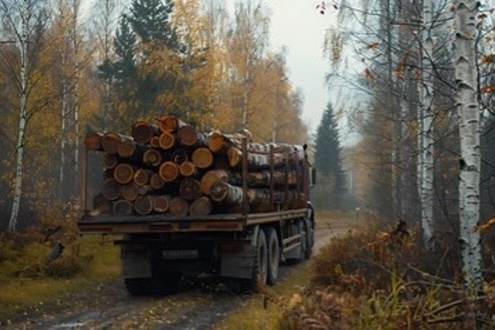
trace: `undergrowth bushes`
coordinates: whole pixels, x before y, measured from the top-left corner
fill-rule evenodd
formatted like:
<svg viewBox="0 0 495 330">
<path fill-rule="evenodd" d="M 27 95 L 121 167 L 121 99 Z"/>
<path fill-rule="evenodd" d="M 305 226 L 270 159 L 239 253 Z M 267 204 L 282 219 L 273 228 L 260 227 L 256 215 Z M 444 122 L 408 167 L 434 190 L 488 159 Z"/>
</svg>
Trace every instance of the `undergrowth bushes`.
<svg viewBox="0 0 495 330">
<path fill-rule="evenodd" d="M 438 241 L 435 252 L 425 251 L 415 229 L 407 229 L 400 223 L 396 228 L 387 228 L 381 231 L 372 226 L 366 230 L 352 231 L 347 235 L 335 239 L 311 260 L 311 276 L 310 285 L 296 293 L 289 299 L 281 302 L 280 297 L 274 297 L 282 307 L 282 314 L 280 324 L 280 329 L 391 329 L 493 329 L 495 324 L 492 320 L 495 314 L 494 287 L 487 285 L 484 293 L 476 295 L 468 294 L 462 284 L 456 246 L 448 237 Z"/>
</svg>

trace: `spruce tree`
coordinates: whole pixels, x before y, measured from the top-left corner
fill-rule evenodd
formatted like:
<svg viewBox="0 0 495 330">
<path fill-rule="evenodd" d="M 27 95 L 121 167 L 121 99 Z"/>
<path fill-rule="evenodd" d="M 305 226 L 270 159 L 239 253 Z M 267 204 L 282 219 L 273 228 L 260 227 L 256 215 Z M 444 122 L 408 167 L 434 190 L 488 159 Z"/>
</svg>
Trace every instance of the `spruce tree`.
<svg viewBox="0 0 495 330">
<path fill-rule="evenodd" d="M 341 207 L 342 197 L 346 191 L 345 184 L 345 177 L 342 168 L 342 162 L 340 156 L 341 147 L 340 146 L 338 126 L 337 122 L 335 118 L 332 104 L 328 103 L 317 130 L 315 142 L 315 156 L 314 165 L 318 172 L 319 178 L 314 201 L 317 207 L 324 208 L 337 208 Z"/>
</svg>

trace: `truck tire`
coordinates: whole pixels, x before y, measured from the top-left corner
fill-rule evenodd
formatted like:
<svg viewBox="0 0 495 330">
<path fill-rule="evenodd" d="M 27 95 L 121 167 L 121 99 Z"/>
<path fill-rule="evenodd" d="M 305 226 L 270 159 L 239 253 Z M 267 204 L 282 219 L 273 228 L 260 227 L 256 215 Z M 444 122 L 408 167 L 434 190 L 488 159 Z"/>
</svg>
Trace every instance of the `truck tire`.
<svg viewBox="0 0 495 330">
<path fill-rule="evenodd" d="M 274 285 L 278 279 L 279 273 L 279 266 L 281 257 L 280 252 L 280 248 L 279 239 L 276 230 L 272 227 L 265 227 L 265 235 L 267 238 L 267 248 L 268 246 L 267 253 L 268 257 L 267 258 L 267 279 L 266 281 L 268 285 Z"/>
<path fill-rule="evenodd" d="M 127 278 L 123 280 L 127 291 L 131 296 L 142 296 L 147 294 L 145 284 L 146 278 Z"/>
<path fill-rule="evenodd" d="M 314 239 L 314 229 L 309 219 L 305 219 L 305 227 L 306 239 L 305 241 L 306 245 L 304 255 L 305 259 L 309 259 L 311 256 L 313 251 Z"/>
<path fill-rule="evenodd" d="M 263 230 L 259 230 L 256 243 L 256 250 L 254 264 L 254 268 L 253 279 L 257 284 L 258 280 L 263 286 L 267 283 L 268 255 L 268 249 L 266 236 Z"/>
</svg>

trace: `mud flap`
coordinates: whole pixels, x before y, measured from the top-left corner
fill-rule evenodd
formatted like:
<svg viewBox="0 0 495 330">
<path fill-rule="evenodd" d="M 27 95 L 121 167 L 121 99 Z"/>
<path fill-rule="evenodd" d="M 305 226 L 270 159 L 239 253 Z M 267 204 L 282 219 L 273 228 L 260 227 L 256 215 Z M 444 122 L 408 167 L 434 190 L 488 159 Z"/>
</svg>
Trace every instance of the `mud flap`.
<svg viewBox="0 0 495 330">
<path fill-rule="evenodd" d="M 250 242 L 249 241 L 244 244 L 241 251 L 226 253 L 222 253 L 221 260 L 220 275 L 223 277 L 227 277 L 243 279 L 252 279 L 255 260 L 256 260 L 256 251 L 258 231 L 260 230 L 259 226 L 256 226 L 253 231 Z"/>
</svg>

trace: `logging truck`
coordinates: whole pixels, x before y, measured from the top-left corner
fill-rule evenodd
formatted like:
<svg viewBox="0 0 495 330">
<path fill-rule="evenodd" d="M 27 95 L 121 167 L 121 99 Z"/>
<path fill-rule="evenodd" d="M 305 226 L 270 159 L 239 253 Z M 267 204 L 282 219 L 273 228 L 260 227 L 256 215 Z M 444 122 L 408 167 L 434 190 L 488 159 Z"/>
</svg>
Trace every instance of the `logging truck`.
<svg viewBox="0 0 495 330">
<path fill-rule="evenodd" d="M 155 124 L 144 121 L 134 123 L 130 136 L 114 132 L 93 132 L 86 136 L 81 193 L 83 214 L 78 221 L 78 228 L 81 234 L 115 235 L 115 244 L 120 246 L 121 269 L 126 288 L 131 295 L 163 295 L 177 290 L 182 280 L 189 278 L 219 277 L 234 290 L 255 289 L 259 283 L 273 285 L 279 277 L 279 268 L 282 263 L 293 264 L 310 257 L 314 240 L 315 219 L 309 198 L 309 189 L 314 183 L 314 174 L 309 165 L 305 146 L 268 143 L 253 143 L 247 135 L 227 135 L 217 131 L 208 133 L 200 132 L 173 116 L 165 115 Z"/>
</svg>

